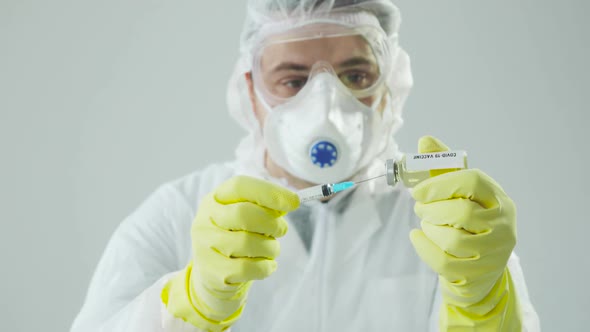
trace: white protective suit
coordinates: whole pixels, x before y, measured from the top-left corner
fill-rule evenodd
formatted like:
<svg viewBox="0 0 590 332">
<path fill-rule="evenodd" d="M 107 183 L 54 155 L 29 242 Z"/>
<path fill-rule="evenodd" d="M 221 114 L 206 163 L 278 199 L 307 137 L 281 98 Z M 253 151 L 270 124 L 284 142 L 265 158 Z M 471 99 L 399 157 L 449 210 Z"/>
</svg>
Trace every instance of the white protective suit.
<svg viewBox="0 0 590 332">
<path fill-rule="evenodd" d="M 437 275 L 418 258 L 408 236 L 411 229 L 420 225 L 413 211 L 414 200 L 403 186 L 388 187 L 383 180 L 374 186 L 361 186 L 349 194 L 338 197 L 325 204 L 314 202 L 287 216 L 290 231 L 281 239 L 281 255 L 277 258 L 279 269 L 266 280 L 255 282 L 250 292 L 245 310 L 232 331 L 436 331 L 440 298 L 437 288 Z M 201 198 L 237 172 L 233 164 L 219 164 L 162 186 L 137 210 L 121 224 L 111 239 L 94 276 L 84 305 L 72 328 L 72 332 L 109 331 L 148 332 L 197 330 L 170 316 L 160 302 L 161 289 L 174 272 L 182 270 L 191 258 L 190 228 Z M 540 331 L 538 318 L 530 302 L 518 258 L 513 254 L 508 264 L 518 295 L 523 315 L 524 331 Z M 313 230 L 311 250 L 307 250 L 303 240 L 306 221 Z"/>
<path fill-rule="evenodd" d="M 243 315 L 232 328 L 232 332 L 299 331 L 438 331 L 438 314 L 441 300 L 437 276 L 417 255 L 409 239 L 410 230 L 421 225 L 413 210 L 414 202 L 408 190 L 401 186 L 388 187 L 383 179 L 335 197 L 327 203 L 311 202 L 303 204 L 300 209 L 286 216 L 289 227 L 287 235 L 279 239 L 281 247 L 277 271 L 267 279 L 253 283 Z M 408 56 L 397 45 L 397 30 L 399 26 L 399 13 L 389 0 L 365 1 L 330 1 L 256 0 L 249 3 L 248 16 L 242 39 L 242 55 L 235 68 L 228 92 L 229 113 L 250 133 L 238 147 L 236 162 L 212 165 L 203 170 L 162 186 L 122 223 L 111 238 L 94 275 L 83 307 L 72 327 L 71 332 L 114 332 L 199 331 L 183 321 L 172 317 L 164 307 L 160 298 L 161 291 L 167 280 L 186 267 L 191 258 L 190 229 L 201 199 L 228 178 L 238 174 L 252 175 L 285 184 L 283 180 L 271 178 L 264 167 L 264 146 L 257 123 L 252 115 L 243 75 L 250 70 L 248 45 L 262 26 L 269 24 L 282 15 L 265 15 L 264 10 L 272 9 L 288 16 L 295 12 L 301 15 L 313 15 L 319 8 L 328 11 L 333 7 L 352 5 L 373 12 L 390 37 L 392 48 L 396 49 L 392 76 L 388 83 L 392 99 L 392 109 L 396 122 L 392 132 L 401 125 L 401 111 L 412 83 Z M 540 331 L 538 318 L 530 302 L 518 258 L 514 254 L 507 263 L 517 291 L 523 317 L 523 331 Z M 387 148 L 368 169 L 363 170 L 359 177 L 383 173 L 383 159 L 399 156 L 393 138 Z"/>
</svg>

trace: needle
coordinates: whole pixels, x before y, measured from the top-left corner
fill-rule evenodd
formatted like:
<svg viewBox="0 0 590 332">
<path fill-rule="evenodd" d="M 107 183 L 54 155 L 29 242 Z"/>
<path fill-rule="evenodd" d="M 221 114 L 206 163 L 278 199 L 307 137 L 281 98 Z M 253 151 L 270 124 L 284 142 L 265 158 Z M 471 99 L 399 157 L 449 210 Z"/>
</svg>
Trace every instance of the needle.
<svg viewBox="0 0 590 332">
<path fill-rule="evenodd" d="M 358 184 L 373 180 L 378 178 L 386 176 L 386 174 L 384 174 L 370 178 L 354 182 L 356 183 L 354 184 Z"/>
</svg>

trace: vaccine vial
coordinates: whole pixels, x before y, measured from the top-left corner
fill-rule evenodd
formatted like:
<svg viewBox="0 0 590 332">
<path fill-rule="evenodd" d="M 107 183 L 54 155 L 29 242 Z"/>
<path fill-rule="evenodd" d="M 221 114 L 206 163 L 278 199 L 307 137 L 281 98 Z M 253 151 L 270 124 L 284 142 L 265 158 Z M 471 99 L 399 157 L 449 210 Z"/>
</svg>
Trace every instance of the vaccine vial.
<svg viewBox="0 0 590 332">
<path fill-rule="evenodd" d="M 387 183 L 392 186 L 401 182 L 408 188 L 412 188 L 421 182 L 431 177 L 441 174 L 449 172 L 468 168 L 467 163 L 467 155 L 465 151 L 446 151 L 442 152 L 417 154 L 405 154 L 400 161 L 391 159 L 387 160 L 385 166 Z"/>
</svg>

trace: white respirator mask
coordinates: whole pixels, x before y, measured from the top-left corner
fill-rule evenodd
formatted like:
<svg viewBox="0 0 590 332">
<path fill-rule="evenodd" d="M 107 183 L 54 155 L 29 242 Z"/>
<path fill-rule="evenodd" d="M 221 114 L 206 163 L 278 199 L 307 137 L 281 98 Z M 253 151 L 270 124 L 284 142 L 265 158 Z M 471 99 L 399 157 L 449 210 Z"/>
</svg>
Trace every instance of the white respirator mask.
<svg viewBox="0 0 590 332">
<path fill-rule="evenodd" d="M 311 183 L 332 183 L 350 179 L 385 149 L 392 127 L 393 117 L 387 103 L 389 99 L 385 93 L 381 92 L 371 106 L 367 106 L 351 93 L 350 89 L 345 86 L 327 63 L 319 62 L 312 69 L 307 83 L 297 94 L 285 102 L 271 107 L 257 91 L 257 96 L 268 112 L 263 128 L 263 135 L 268 154 L 275 163 L 294 176 Z"/>
</svg>

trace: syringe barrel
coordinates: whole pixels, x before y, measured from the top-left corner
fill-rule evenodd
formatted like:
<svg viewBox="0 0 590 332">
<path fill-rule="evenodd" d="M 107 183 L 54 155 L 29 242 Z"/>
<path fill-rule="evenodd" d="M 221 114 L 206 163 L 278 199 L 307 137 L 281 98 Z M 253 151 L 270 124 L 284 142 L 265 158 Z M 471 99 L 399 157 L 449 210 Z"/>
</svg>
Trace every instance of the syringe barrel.
<svg viewBox="0 0 590 332">
<path fill-rule="evenodd" d="M 332 184 L 322 184 L 324 185 L 319 185 L 300 190 L 298 191 L 298 195 L 300 199 L 300 202 L 305 202 L 313 200 L 317 200 L 331 196 L 333 193 Z"/>
</svg>

